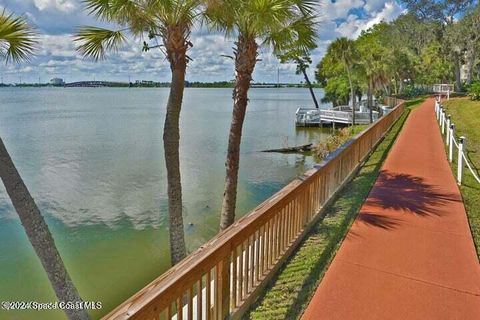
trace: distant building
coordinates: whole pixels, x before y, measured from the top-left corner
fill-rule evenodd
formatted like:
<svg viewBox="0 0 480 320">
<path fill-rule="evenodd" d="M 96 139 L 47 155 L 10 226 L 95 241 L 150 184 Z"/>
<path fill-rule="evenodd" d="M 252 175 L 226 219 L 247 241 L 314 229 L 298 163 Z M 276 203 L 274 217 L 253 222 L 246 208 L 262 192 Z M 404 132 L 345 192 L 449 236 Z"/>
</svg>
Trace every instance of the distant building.
<svg viewBox="0 0 480 320">
<path fill-rule="evenodd" d="M 50 84 L 56 86 L 60 86 L 65 85 L 65 83 L 63 79 L 61 78 L 54 78 L 50 80 Z"/>
</svg>

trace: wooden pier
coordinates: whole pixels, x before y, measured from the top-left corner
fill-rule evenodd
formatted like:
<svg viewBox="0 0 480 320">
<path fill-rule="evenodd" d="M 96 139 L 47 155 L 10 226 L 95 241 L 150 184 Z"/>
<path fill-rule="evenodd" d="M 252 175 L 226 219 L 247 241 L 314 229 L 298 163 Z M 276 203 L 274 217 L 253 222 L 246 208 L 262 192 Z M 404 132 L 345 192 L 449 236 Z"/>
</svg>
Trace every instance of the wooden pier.
<svg viewBox="0 0 480 320">
<path fill-rule="evenodd" d="M 342 106 L 332 109 L 324 109 L 302 108 L 298 108 L 296 112 L 296 120 L 295 122 L 296 126 L 306 127 L 313 126 L 320 126 L 324 124 L 341 124 L 348 125 L 353 123 L 352 114 L 352 108 L 347 106 Z M 368 111 L 360 110 L 355 112 L 355 124 L 370 124 L 370 112 Z M 378 121 L 379 116 L 379 111 L 372 111 L 372 122 Z"/>
</svg>

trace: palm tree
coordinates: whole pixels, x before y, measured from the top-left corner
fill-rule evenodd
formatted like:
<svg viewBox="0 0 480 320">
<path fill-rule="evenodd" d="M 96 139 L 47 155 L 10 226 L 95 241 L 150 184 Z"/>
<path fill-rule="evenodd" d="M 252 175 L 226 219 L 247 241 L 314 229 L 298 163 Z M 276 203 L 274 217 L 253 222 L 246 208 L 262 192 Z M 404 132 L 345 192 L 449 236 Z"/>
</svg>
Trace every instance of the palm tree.
<svg viewBox="0 0 480 320">
<path fill-rule="evenodd" d="M 248 102 L 248 92 L 259 53 L 259 47 L 263 45 L 272 47 L 275 54 L 279 55 L 284 51 L 290 49 L 293 44 L 300 46 L 305 52 L 315 45 L 315 39 L 314 6 L 317 1 L 311 0 L 210 0 L 206 15 L 213 28 L 225 31 L 227 35 L 236 34 L 237 38 L 235 43 L 233 60 L 234 59 L 236 75 L 233 93 L 233 113 L 229 136 L 226 166 L 226 176 L 220 226 L 222 231 L 234 222 L 235 214 L 241 139 L 244 119 Z"/>
<path fill-rule="evenodd" d="M 391 80 L 388 74 L 395 74 L 394 63 L 393 51 L 385 46 L 381 41 L 387 26 L 386 24 L 379 24 L 363 33 L 355 42 L 358 53 L 357 59 L 358 63 L 357 64 L 360 70 L 361 76 L 365 81 L 367 86 L 367 107 L 369 108 L 370 122 L 371 124 L 373 121 L 373 113 L 372 98 L 374 92 L 386 86 Z"/>
<path fill-rule="evenodd" d="M 319 110 L 319 105 L 314 92 L 312 84 L 307 74 L 307 70 L 312 62 L 309 52 L 301 52 L 296 48 L 292 48 L 292 50 L 289 50 L 279 56 L 281 62 L 284 63 L 288 62 L 292 62 L 296 64 L 296 75 L 303 75 L 304 79 L 306 83 L 313 101 L 315 107 Z M 310 48 L 311 51 L 315 48 Z"/>
<path fill-rule="evenodd" d="M 355 42 L 345 37 L 338 38 L 331 43 L 328 49 L 330 55 L 337 61 L 343 64 L 348 78 L 351 93 L 352 109 L 352 125 L 356 124 L 355 123 L 355 92 L 352 80 L 352 70 L 356 57 L 356 53 Z"/>
<path fill-rule="evenodd" d="M 59 301 L 81 302 L 82 300 L 71 279 L 66 269 L 47 225 L 39 209 L 16 168 L 1 138 L 0 139 L 0 176 L 7 192 L 25 230 L 30 242 L 39 258 Z M 7 61 L 17 62 L 29 59 L 35 49 L 37 43 L 34 32 L 22 17 L 16 17 L 3 11 L 0 15 L 0 57 Z M 86 310 L 72 310 L 64 310 L 69 319 L 87 320 L 89 316 Z"/>
<path fill-rule="evenodd" d="M 201 0 L 85 0 L 88 10 L 100 20 L 116 24 L 120 26 L 119 30 L 111 30 L 89 26 L 81 27 L 78 32 L 75 40 L 80 43 L 78 49 L 87 57 L 92 57 L 96 60 L 103 59 L 107 51 L 115 51 L 126 41 L 126 33 L 139 37 L 147 35 L 149 40 L 154 42 L 154 46 L 143 41 L 143 50 L 147 51 L 154 48 L 159 48 L 165 55 L 170 65 L 171 73 L 171 86 L 166 111 L 163 136 L 164 150 L 167 173 L 171 260 L 172 264 L 176 264 L 186 256 L 186 252 L 182 211 L 182 192 L 179 157 L 179 142 L 180 138 L 179 121 L 184 92 L 186 68 L 190 59 L 187 54 L 192 44 L 190 40 L 191 29 L 200 12 Z"/>
</svg>

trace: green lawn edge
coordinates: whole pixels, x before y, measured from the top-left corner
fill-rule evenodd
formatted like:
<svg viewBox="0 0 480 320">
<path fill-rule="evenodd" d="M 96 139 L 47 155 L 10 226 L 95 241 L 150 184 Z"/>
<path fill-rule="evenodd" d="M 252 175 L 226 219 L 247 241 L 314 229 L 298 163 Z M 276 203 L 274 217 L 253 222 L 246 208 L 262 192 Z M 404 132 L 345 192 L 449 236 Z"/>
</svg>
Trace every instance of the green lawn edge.
<svg viewBox="0 0 480 320">
<path fill-rule="evenodd" d="M 406 110 L 394 125 L 353 179 L 341 190 L 332 203 L 325 211 L 322 218 L 312 229 L 297 249 L 267 287 L 264 293 L 247 315 L 246 319 L 296 319 L 301 316 L 322 278 L 324 273 L 335 254 L 359 210 L 369 193 L 379 173 L 381 167 L 410 113 L 413 108 L 425 100 L 425 97 L 406 102 Z"/>
<path fill-rule="evenodd" d="M 451 114 L 452 121 L 456 126 L 456 137 L 464 136 L 468 139 L 466 143 L 467 149 L 467 157 L 470 161 L 476 170 L 478 175 L 480 175 L 480 146 L 480 131 L 478 128 L 480 124 L 480 101 L 472 101 L 467 98 L 456 98 L 441 102 L 446 109 L 447 114 Z M 467 214 L 470 227 L 477 253 L 477 256 L 480 260 L 480 185 L 475 179 L 469 170 L 465 166 L 462 182 L 460 188 Z M 452 171 L 456 178 L 457 172 L 457 165 L 458 153 L 454 152 L 453 161 L 451 164 Z M 448 155 L 448 149 L 446 151 Z"/>
</svg>

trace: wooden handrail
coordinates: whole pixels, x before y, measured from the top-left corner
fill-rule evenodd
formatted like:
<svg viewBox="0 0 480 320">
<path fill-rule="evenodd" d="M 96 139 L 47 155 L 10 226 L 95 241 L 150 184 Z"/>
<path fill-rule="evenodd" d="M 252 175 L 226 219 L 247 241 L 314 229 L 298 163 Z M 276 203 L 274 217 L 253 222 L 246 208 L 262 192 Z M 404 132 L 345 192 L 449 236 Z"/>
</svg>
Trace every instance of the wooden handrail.
<svg viewBox="0 0 480 320">
<path fill-rule="evenodd" d="M 239 318 L 248 308 L 262 287 L 305 235 L 315 219 L 319 217 L 322 209 L 362 163 L 404 110 L 404 102 L 400 100 L 394 109 L 341 147 L 318 165 L 290 183 L 224 231 L 220 233 L 105 316 L 103 320 L 138 319 L 198 319 L 212 319 Z"/>
</svg>

